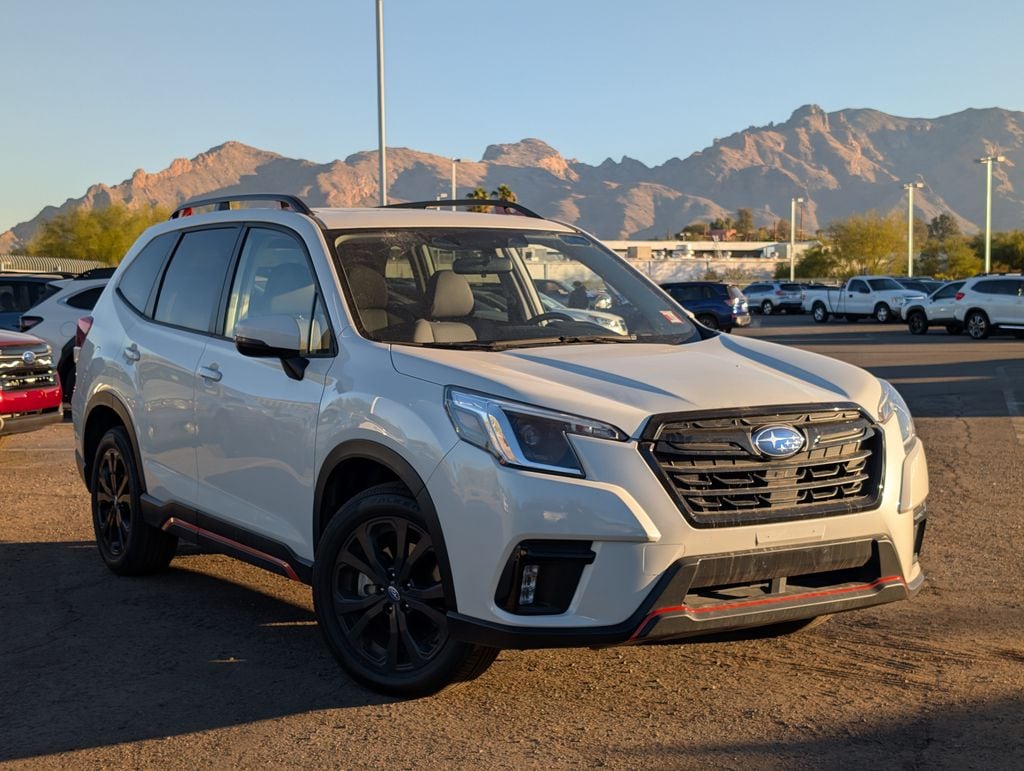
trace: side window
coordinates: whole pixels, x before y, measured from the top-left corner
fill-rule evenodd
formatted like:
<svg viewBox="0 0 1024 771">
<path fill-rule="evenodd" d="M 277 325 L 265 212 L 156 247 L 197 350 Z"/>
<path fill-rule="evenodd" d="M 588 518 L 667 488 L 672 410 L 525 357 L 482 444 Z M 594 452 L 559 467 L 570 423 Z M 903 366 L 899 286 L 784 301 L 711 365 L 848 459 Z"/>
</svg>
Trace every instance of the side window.
<svg viewBox="0 0 1024 771">
<path fill-rule="evenodd" d="M 851 281 L 849 285 L 849 291 L 859 293 L 866 294 L 870 292 L 865 282 L 857 280 L 855 281 Z"/>
<path fill-rule="evenodd" d="M 329 323 L 304 246 L 298 238 L 282 231 L 264 228 L 251 228 L 247 234 L 230 293 L 224 327 L 224 336 L 234 338 L 236 324 L 244 319 L 272 315 L 286 315 L 296 319 L 304 332 L 303 349 L 310 354 L 330 352 L 332 346 L 332 337 Z"/>
<path fill-rule="evenodd" d="M 979 281 L 975 287 L 975 291 L 982 294 L 993 295 L 1018 295 L 1018 281 L 1010 279 L 992 279 L 994 280 Z"/>
<path fill-rule="evenodd" d="M 154 313 L 154 320 L 202 332 L 208 332 L 219 302 L 227 269 L 231 259 L 238 229 L 233 227 L 198 230 L 185 233 L 173 255 L 162 282 Z"/>
<path fill-rule="evenodd" d="M 139 313 L 146 314 L 150 298 L 152 294 L 167 256 L 178 236 L 178 232 L 169 232 L 156 237 L 143 248 L 125 270 L 118 284 L 118 291 L 122 298 Z"/>
<path fill-rule="evenodd" d="M 956 284 L 952 284 L 939 290 L 933 297 L 933 299 L 948 299 L 956 295 L 962 285 Z"/>
<path fill-rule="evenodd" d="M 681 303 L 697 301 L 700 297 L 700 287 L 689 285 L 674 287 L 669 291 L 672 297 Z"/>
<path fill-rule="evenodd" d="M 104 286 L 98 286 L 83 291 L 69 297 L 65 301 L 68 306 L 78 309 L 85 310 L 92 310 L 103 290 Z"/>
</svg>

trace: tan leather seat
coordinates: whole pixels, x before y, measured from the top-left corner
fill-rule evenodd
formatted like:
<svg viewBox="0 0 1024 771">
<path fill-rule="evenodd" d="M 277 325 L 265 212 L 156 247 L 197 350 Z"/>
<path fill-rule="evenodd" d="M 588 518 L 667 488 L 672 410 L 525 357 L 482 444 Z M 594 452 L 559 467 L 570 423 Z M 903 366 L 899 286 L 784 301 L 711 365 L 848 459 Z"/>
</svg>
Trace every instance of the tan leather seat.
<svg viewBox="0 0 1024 771">
<path fill-rule="evenodd" d="M 434 274 L 428 282 L 426 318 L 417 320 L 413 335 L 413 342 L 421 343 L 444 342 L 468 342 L 477 340 L 476 333 L 470 325 L 462 322 L 448 320 L 464 318 L 471 314 L 475 303 L 471 287 L 464 277 L 449 270 L 443 270 Z"/>
<path fill-rule="evenodd" d="M 396 323 L 387 310 L 388 292 L 386 280 L 380 273 L 365 265 L 354 265 L 346 271 L 358 315 L 365 331 L 372 333 Z"/>
</svg>

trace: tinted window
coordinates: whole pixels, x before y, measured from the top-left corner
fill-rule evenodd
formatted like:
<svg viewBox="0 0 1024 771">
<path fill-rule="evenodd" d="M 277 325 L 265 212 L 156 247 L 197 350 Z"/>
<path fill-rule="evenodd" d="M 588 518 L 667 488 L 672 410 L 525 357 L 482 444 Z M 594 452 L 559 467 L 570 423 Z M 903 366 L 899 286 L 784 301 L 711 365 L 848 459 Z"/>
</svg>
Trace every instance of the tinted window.
<svg viewBox="0 0 1024 771">
<path fill-rule="evenodd" d="M 879 279 L 870 279 L 868 282 L 874 291 L 897 291 L 902 289 L 901 285 L 892 279 L 886 278 L 881 278 Z"/>
<path fill-rule="evenodd" d="M 744 291 L 745 294 L 755 293 L 759 293 L 765 291 L 766 286 L 762 284 L 754 284 L 747 287 Z"/>
<path fill-rule="evenodd" d="M 148 303 L 168 253 L 178 236 L 178 232 L 169 232 L 156 237 L 145 246 L 128 266 L 118 284 L 118 290 L 123 299 L 140 313 L 146 313 Z"/>
<path fill-rule="evenodd" d="M 188 232 L 184 234 L 166 270 L 155 307 L 154 318 L 158 321 L 204 332 L 208 331 L 219 301 L 225 277 L 237 235 L 237 228 L 218 228 Z"/>
<path fill-rule="evenodd" d="M 59 290 L 59 286 L 54 286 L 43 280 L 9 279 L 0 279 L 0 312 L 24 312 L 44 299 Z"/>
<path fill-rule="evenodd" d="M 869 290 L 865 282 L 859 280 L 855 280 L 850 282 L 849 287 L 849 291 L 853 292 L 864 293 L 869 293 Z"/>
<path fill-rule="evenodd" d="M 290 234 L 281 231 L 254 227 L 247 234 L 229 298 L 224 330 L 225 337 L 234 337 L 237 323 L 248 318 L 272 315 L 287 315 L 296 319 L 305 333 L 302 350 L 313 354 L 331 350 L 331 335 L 313 273 L 301 241 Z"/>
<path fill-rule="evenodd" d="M 954 282 L 940 289 L 933 295 L 933 299 L 947 299 L 955 296 L 962 286 L 964 282 Z"/>
<path fill-rule="evenodd" d="M 670 295 L 676 300 L 681 303 L 694 302 L 702 298 L 702 294 L 701 287 L 692 285 L 670 287 L 669 291 Z"/>
<path fill-rule="evenodd" d="M 793 283 L 788 283 L 786 284 L 781 284 L 779 288 L 783 291 L 792 292 L 798 292 L 802 290 L 801 285 Z"/>
<path fill-rule="evenodd" d="M 1012 279 L 993 279 L 991 280 L 979 281 L 974 288 L 976 292 L 984 294 L 997 295 L 1019 295 L 1019 281 Z"/>
<path fill-rule="evenodd" d="M 86 310 L 92 310 L 103 290 L 104 286 L 99 286 L 91 288 L 68 297 L 65 302 L 69 306 L 77 309 Z"/>
</svg>

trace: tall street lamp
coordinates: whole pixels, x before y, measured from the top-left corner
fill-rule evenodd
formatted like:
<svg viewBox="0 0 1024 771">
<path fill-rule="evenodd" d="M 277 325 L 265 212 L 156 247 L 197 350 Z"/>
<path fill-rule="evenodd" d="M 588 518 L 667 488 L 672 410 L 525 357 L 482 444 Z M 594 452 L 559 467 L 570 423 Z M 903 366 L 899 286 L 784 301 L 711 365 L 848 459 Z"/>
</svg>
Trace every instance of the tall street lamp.
<svg viewBox="0 0 1024 771">
<path fill-rule="evenodd" d="M 914 190 L 924 188 L 924 182 L 903 183 L 903 189 L 907 190 L 908 194 L 908 226 L 907 268 L 907 273 L 908 277 L 913 277 L 913 229 L 914 219 L 913 215 L 914 205 Z"/>
<path fill-rule="evenodd" d="M 376 0 L 377 59 L 378 111 L 379 135 L 379 172 L 380 206 L 386 206 L 388 201 L 387 190 L 387 178 L 385 132 L 384 89 L 383 19 L 383 0 Z"/>
<path fill-rule="evenodd" d="M 992 163 L 1001 163 L 1006 160 L 1005 156 L 999 155 L 995 156 L 989 155 L 974 161 L 978 163 L 987 165 L 986 198 L 985 245 L 985 251 L 984 272 L 988 274 L 991 270 L 991 215 L 992 193 Z"/>
<path fill-rule="evenodd" d="M 795 282 L 795 236 L 796 214 L 796 206 L 799 202 L 801 205 L 804 201 L 804 197 L 792 197 L 791 202 L 790 242 L 789 247 L 790 271 L 790 282 Z"/>
<path fill-rule="evenodd" d="M 456 184 L 456 164 L 464 162 L 464 159 L 458 158 L 451 158 L 451 200 L 456 201 L 456 193 L 457 189 Z M 455 212 L 456 208 L 454 205 L 450 208 Z"/>
</svg>

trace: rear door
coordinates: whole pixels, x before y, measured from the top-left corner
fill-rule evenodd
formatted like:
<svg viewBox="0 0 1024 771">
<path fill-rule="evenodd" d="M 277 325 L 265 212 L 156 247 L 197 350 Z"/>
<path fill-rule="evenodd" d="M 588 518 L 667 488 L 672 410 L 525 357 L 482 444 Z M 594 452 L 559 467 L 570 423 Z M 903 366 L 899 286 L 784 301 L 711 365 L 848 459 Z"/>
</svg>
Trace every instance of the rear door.
<svg viewBox="0 0 1024 771">
<path fill-rule="evenodd" d="M 196 403 L 197 463 L 202 527 L 227 535 L 224 524 L 244 529 L 303 554 L 308 548 L 315 481 L 315 446 L 317 421 L 328 370 L 334 359 L 334 335 L 324 308 L 323 296 L 302 237 L 290 230 L 266 225 L 248 227 L 219 316 L 217 335 L 209 340 L 199 363 Z M 238 321 L 271 315 L 287 315 L 297 319 L 306 331 L 307 366 L 300 380 L 288 375 L 280 359 L 247 357 L 238 352 L 233 339 Z"/>
<path fill-rule="evenodd" d="M 954 317 L 953 311 L 956 295 L 962 288 L 964 281 L 950 283 L 937 291 L 931 298 L 930 303 L 924 306 L 927 317 L 931 321 L 952 321 Z"/>
<path fill-rule="evenodd" d="M 195 412 L 196 371 L 210 335 L 229 264 L 240 229 L 234 226 L 199 229 L 160 236 L 143 250 L 118 284 L 119 293 L 136 312 L 124 314 L 125 338 L 121 354 L 133 376 L 133 389 L 139 402 L 135 416 L 148 493 L 161 501 L 196 506 L 196 435 Z M 176 247 L 161 275 L 159 271 L 163 256 L 176 240 Z M 156 292 L 152 291 L 155 276 L 160 276 Z"/>
</svg>

